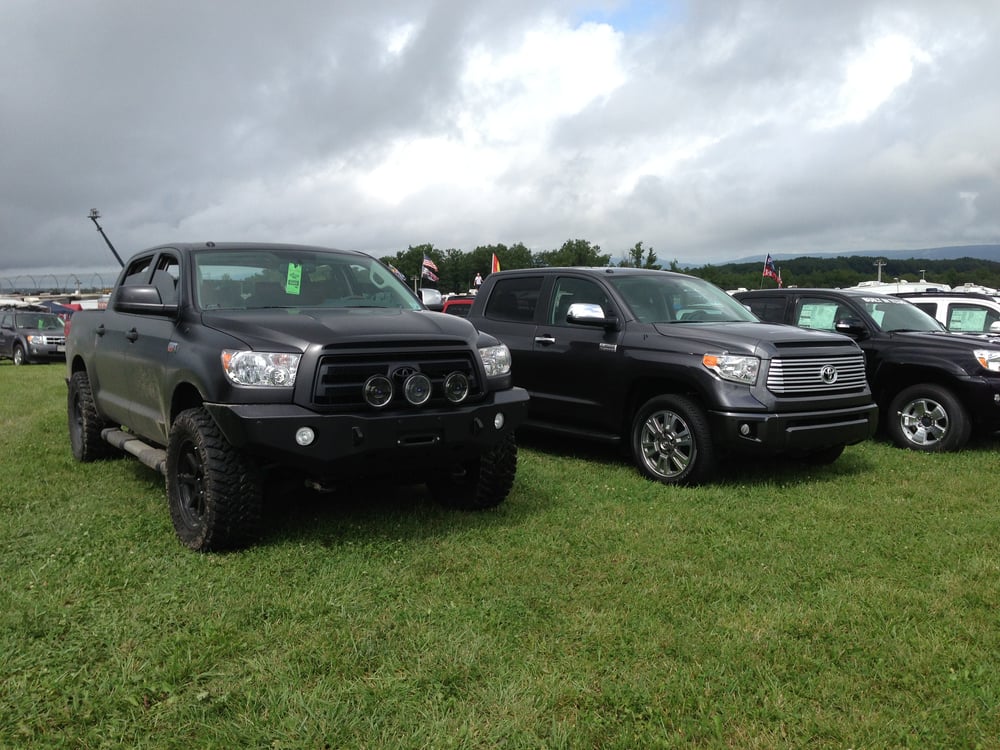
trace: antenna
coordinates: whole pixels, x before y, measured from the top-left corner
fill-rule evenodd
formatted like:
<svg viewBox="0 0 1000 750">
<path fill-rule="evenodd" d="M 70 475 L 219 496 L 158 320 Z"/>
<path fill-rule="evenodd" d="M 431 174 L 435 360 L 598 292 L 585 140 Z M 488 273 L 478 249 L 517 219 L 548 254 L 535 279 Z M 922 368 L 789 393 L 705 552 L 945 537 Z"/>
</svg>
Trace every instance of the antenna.
<svg viewBox="0 0 1000 750">
<path fill-rule="evenodd" d="M 94 223 L 107 245 L 118 262 L 120 266 L 124 266 L 123 261 L 106 235 L 103 229 L 97 221 L 100 216 L 99 210 L 95 208 L 90 208 L 89 217 Z"/>
</svg>

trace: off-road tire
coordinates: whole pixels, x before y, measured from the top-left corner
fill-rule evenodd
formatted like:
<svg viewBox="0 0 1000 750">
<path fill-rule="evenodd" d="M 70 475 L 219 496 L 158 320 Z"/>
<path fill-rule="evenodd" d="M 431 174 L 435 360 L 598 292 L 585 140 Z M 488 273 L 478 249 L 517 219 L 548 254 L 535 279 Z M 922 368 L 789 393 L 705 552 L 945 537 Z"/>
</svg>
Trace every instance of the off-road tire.
<svg viewBox="0 0 1000 750">
<path fill-rule="evenodd" d="M 512 489 L 516 473 L 517 447 L 514 435 L 510 434 L 478 458 L 461 464 L 450 473 L 427 480 L 428 487 L 436 501 L 448 508 L 460 510 L 483 510 L 495 507 L 504 501 Z"/>
<path fill-rule="evenodd" d="M 642 474 L 652 480 L 671 485 L 695 485 L 710 480 L 717 468 L 717 451 L 712 442 L 707 416 L 701 406 L 686 396 L 668 395 L 651 398 L 635 413 L 630 436 L 633 459 Z"/>
<path fill-rule="evenodd" d="M 19 343 L 15 343 L 12 350 L 12 361 L 15 366 L 30 364 L 30 360 L 23 346 Z"/>
<path fill-rule="evenodd" d="M 923 383 L 906 388 L 893 399 L 889 407 L 887 417 L 887 432 L 895 444 L 900 447 L 925 452 L 944 452 L 960 450 L 968 441 L 971 433 L 971 424 L 966 410 L 952 392 L 946 388 L 932 383 Z"/>
<path fill-rule="evenodd" d="M 109 457 L 117 454 L 114 448 L 101 438 L 102 430 L 109 426 L 100 416 L 97 410 L 87 372 L 79 371 L 74 373 L 69 380 L 67 400 L 68 429 L 72 453 L 75 459 L 81 462 L 89 462 Z"/>
<path fill-rule="evenodd" d="M 216 551 L 244 546 L 254 541 L 258 535 L 262 512 L 262 481 L 257 469 L 244 455 L 225 440 L 212 418 L 202 407 L 181 411 L 172 424 L 168 440 L 166 464 L 166 483 L 169 508 L 176 534 L 185 546 L 200 552 Z"/>
</svg>

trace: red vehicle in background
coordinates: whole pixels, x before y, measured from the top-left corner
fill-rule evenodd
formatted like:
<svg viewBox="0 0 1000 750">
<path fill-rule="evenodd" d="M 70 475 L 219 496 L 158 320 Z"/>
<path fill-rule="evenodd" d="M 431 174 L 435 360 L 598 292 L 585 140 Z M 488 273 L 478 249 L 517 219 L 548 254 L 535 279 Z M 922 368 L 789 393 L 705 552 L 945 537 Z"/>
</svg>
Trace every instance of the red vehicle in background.
<svg viewBox="0 0 1000 750">
<path fill-rule="evenodd" d="M 448 298 L 444 301 L 442 311 L 449 314 L 457 315 L 463 317 L 467 317 L 475 299 L 475 295 L 457 295 Z"/>
</svg>

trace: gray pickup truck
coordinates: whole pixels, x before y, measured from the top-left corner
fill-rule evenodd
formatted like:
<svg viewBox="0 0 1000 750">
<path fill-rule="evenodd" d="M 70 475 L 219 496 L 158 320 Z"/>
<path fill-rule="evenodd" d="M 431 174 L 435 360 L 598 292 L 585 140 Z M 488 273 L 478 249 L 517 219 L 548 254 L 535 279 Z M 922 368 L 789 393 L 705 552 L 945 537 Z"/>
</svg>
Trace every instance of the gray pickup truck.
<svg viewBox="0 0 1000 750">
<path fill-rule="evenodd" d="M 247 544 L 259 533 L 265 476 L 280 474 L 323 489 L 348 479 L 376 476 L 425 481 L 434 496 L 447 506 L 466 509 L 488 508 L 503 502 L 514 484 L 517 452 L 514 431 L 526 416 L 527 392 L 513 386 L 508 347 L 458 317 L 429 311 L 385 265 L 362 253 L 289 245 L 207 243 L 161 246 L 137 254 L 125 264 L 106 310 L 77 312 L 66 342 L 69 438 L 75 458 L 86 462 L 126 451 L 165 475 L 170 514 L 183 544 L 202 552 Z"/>
<path fill-rule="evenodd" d="M 764 323 L 715 285 L 684 274 L 629 268 L 535 268 L 489 274 L 466 319 L 508 345 L 512 353 L 515 383 L 527 389 L 531 396 L 527 425 L 554 433 L 623 445 L 629 449 L 637 467 L 647 477 L 668 484 L 693 484 L 713 478 L 728 452 L 765 458 L 780 456 L 816 463 L 833 462 L 846 446 L 869 438 L 875 429 L 878 414 L 866 379 L 863 353 L 853 341 L 834 334 Z"/>
</svg>

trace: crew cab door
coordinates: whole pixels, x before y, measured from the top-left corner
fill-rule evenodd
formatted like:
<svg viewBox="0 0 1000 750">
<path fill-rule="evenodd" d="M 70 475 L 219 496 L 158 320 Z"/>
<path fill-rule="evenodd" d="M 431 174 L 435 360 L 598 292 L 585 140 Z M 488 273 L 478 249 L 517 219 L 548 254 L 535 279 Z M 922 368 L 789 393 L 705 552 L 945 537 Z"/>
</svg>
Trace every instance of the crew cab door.
<svg viewBox="0 0 1000 750">
<path fill-rule="evenodd" d="M 105 311 L 94 319 L 94 328 L 84 333 L 93 340 L 93 355 L 88 365 L 94 396 L 100 411 L 109 421 L 122 425 L 129 425 L 132 383 L 133 377 L 129 371 L 127 359 L 130 348 L 128 338 L 138 316 L 122 313 L 117 308 L 117 299 L 122 287 L 144 284 L 148 280 L 154 257 L 152 253 L 131 260 L 121 276 Z M 82 335 L 76 329 L 74 335 Z"/>
<path fill-rule="evenodd" d="M 131 260 L 95 332 L 95 352 L 91 365 L 95 383 L 95 395 L 101 412 L 112 421 L 126 426 L 143 437 L 162 443 L 165 436 L 163 411 L 164 367 L 168 343 L 175 326 L 174 315 L 130 312 L 120 309 L 120 287 L 155 285 L 160 292 L 161 301 L 176 306 L 177 301 L 177 258 L 169 253 L 156 252 Z"/>
<path fill-rule="evenodd" d="M 531 393 L 530 421 L 616 432 L 622 415 L 611 413 L 606 404 L 614 393 L 620 354 L 618 348 L 620 332 L 603 327 L 569 322 L 566 317 L 570 305 L 575 302 L 601 305 L 607 317 L 619 317 L 619 311 L 604 287 L 592 279 L 568 273 L 564 275 L 526 275 L 500 279 L 492 289 L 484 311 L 484 329 L 504 342 L 511 349 L 514 382 Z"/>
<path fill-rule="evenodd" d="M 159 292 L 161 303 L 171 308 L 160 313 L 134 315 L 134 323 L 127 337 L 129 344 L 127 354 L 132 380 L 130 394 L 130 426 L 133 430 L 164 445 L 167 438 L 171 383 L 173 342 L 176 326 L 176 312 L 182 288 L 179 281 L 180 264 L 177 256 L 169 251 L 161 251 L 154 261 L 149 281 Z"/>
<path fill-rule="evenodd" d="M 536 364 L 544 373 L 545 382 L 554 386 L 548 389 L 538 388 L 532 395 L 533 400 L 537 392 L 537 413 L 558 423 L 617 433 L 622 417 L 620 410 L 607 408 L 625 391 L 619 382 L 622 370 L 620 344 L 622 334 L 617 325 L 606 326 L 577 323 L 567 318 L 571 304 L 599 305 L 606 319 L 621 320 L 621 313 L 605 287 L 594 279 L 567 274 L 556 276 L 545 298 L 546 305 L 535 333 L 533 351 Z"/>
</svg>

